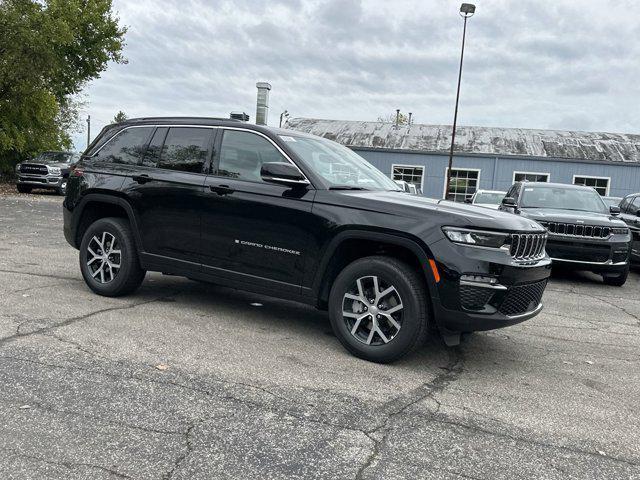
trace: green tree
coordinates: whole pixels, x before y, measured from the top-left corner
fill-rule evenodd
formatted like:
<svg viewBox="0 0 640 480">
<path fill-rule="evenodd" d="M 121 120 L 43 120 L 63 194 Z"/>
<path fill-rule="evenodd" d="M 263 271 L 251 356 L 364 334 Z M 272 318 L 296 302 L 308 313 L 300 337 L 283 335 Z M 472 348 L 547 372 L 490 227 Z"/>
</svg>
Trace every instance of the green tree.
<svg viewBox="0 0 640 480">
<path fill-rule="evenodd" d="M 77 95 L 90 80 L 97 78 L 110 62 L 123 63 L 122 51 L 126 29 L 119 26 L 118 19 L 113 12 L 111 0 L 0 0 L 0 169 L 8 170 L 16 163 L 44 149 L 68 148 L 71 144 L 69 131 L 77 122 Z"/>
<path fill-rule="evenodd" d="M 126 114 L 122 111 L 118 111 L 118 112 L 114 117 L 111 123 L 119 123 L 124 121 L 128 118 Z"/>
<path fill-rule="evenodd" d="M 409 121 L 409 116 L 402 113 L 398 114 L 395 112 L 393 113 L 378 117 L 377 121 L 383 123 L 391 123 L 396 124 L 396 121 L 400 125 L 408 125 Z M 412 124 L 414 119 L 412 117 Z"/>
</svg>

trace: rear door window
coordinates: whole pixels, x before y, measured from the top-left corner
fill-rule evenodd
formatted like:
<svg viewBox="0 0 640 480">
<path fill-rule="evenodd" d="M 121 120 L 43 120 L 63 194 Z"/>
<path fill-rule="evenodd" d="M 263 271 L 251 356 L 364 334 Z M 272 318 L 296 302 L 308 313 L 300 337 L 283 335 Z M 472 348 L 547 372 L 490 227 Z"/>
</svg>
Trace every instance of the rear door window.
<svg viewBox="0 0 640 480">
<path fill-rule="evenodd" d="M 203 173 L 203 168 L 207 160 L 208 154 L 210 150 L 214 130 L 209 128 L 185 127 L 174 127 L 169 129 L 159 155 L 157 162 L 150 161 L 149 166 L 156 166 L 160 168 L 186 172 L 199 173 Z"/>
<path fill-rule="evenodd" d="M 104 145 L 93 157 L 93 161 L 130 165 L 138 165 L 144 155 L 149 138 L 155 127 L 135 127 L 133 128 L 128 128 L 122 131 Z"/>
</svg>

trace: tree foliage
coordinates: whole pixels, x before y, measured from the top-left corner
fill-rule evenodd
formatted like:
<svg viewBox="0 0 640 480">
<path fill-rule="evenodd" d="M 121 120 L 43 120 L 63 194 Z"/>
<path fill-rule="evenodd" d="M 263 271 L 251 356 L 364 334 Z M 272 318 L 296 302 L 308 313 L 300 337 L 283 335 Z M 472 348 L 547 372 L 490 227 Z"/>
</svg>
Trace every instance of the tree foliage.
<svg viewBox="0 0 640 480">
<path fill-rule="evenodd" d="M 391 123 L 401 125 L 409 125 L 409 117 L 401 112 L 398 114 L 395 112 L 393 113 L 378 117 L 377 121 L 383 123 Z M 412 117 L 412 124 L 414 119 Z"/>
<path fill-rule="evenodd" d="M 6 169 L 41 150 L 67 148 L 71 145 L 69 130 L 77 121 L 77 95 L 90 80 L 98 78 L 110 62 L 125 63 L 122 52 L 126 30 L 118 25 L 118 19 L 113 12 L 111 0 L 0 0 L 0 169 Z"/>
<path fill-rule="evenodd" d="M 118 111 L 118 112 L 114 117 L 114 118 L 111 123 L 119 123 L 124 121 L 128 118 L 126 114 L 122 111 Z"/>
</svg>

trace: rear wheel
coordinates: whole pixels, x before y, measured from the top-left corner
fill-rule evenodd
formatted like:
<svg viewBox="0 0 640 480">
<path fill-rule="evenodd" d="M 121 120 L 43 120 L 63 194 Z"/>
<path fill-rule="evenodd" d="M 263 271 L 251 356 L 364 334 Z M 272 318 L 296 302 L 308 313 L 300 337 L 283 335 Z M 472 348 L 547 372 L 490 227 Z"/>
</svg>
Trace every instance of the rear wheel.
<svg viewBox="0 0 640 480">
<path fill-rule="evenodd" d="M 352 354 L 367 360 L 380 363 L 387 363 L 398 359 L 424 343 L 428 331 L 427 326 L 428 309 L 425 285 L 418 272 L 405 263 L 391 257 L 375 256 L 357 260 L 346 267 L 337 277 L 332 287 L 329 300 L 329 314 L 334 333 L 340 341 Z"/>
<path fill-rule="evenodd" d="M 141 268 L 132 232 L 128 222 L 120 218 L 103 218 L 91 224 L 84 234 L 80 247 L 80 266 L 83 277 L 89 288 L 99 295 L 113 297 L 125 295 L 133 292 L 139 287 L 143 280 L 146 272 Z"/>
<path fill-rule="evenodd" d="M 603 275 L 603 280 L 606 285 L 617 286 L 622 286 L 626 283 L 629 272 L 629 266 L 627 266 L 623 272 L 619 274 L 613 276 L 607 275 Z"/>
<path fill-rule="evenodd" d="M 32 187 L 23 185 L 16 185 L 17 191 L 20 193 L 29 193 L 32 191 Z"/>
</svg>

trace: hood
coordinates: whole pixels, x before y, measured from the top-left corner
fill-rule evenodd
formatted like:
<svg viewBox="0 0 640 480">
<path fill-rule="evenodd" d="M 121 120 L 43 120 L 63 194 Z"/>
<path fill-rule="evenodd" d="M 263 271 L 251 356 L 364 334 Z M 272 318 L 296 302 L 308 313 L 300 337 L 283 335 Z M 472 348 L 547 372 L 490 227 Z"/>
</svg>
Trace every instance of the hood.
<svg viewBox="0 0 640 480">
<path fill-rule="evenodd" d="M 365 209 L 402 216 L 416 218 L 418 221 L 426 216 L 437 216 L 442 217 L 442 225 L 446 225 L 482 229 L 509 231 L 540 231 L 544 228 L 535 222 L 521 216 L 505 212 L 468 204 L 442 200 L 437 200 L 395 191 L 339 191 L 345 203 L 357 208 Z"/>
<path fill-rule="evenodd" d="M 524 208 L 520 210 L 520 215 L 533 220 L 541 222 L 555 222 L 581 225 L 579 224 L 606 226 L 625 226 L 625 223 L 619 218 L 609 214 L 560 209 L 530 209 Z"/>
</svg>

